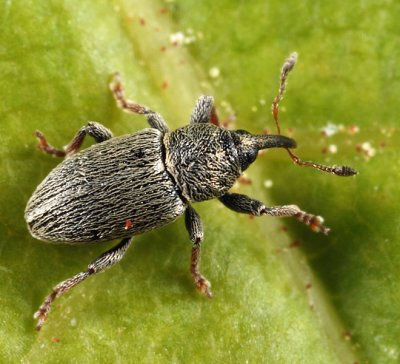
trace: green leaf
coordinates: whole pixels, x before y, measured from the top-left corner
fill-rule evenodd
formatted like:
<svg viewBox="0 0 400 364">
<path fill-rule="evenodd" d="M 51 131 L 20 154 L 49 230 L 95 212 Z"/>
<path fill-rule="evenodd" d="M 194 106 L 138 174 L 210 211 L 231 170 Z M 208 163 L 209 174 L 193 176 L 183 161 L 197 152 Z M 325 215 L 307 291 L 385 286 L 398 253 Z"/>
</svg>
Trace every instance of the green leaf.
<svg viewBox="0 0 400 364">
<path fill-rule="evenodd" d="M 5 362 L 114 362 L 351 363 L 371 362 L 398 363 L 400 348 L 399 226 L 397 177 L 400 171 L 396 109 L 400 94 L 398 27 L 400 4 L 369 0 L 359 3 L 256 1 L 151 1 L 45 2 L 29 1 L 21 2 L 3 1 L 0 10 L 0 158 L 0 358 Z M 349 164 L 360 171 L 356 178 L 340 178 L 293 165 L 283 150 L 272 150 L 259 157 L 246 173 L 252 184 L 240 184 L 233 189 L 273 205 L 293 203 L 310 212 L 322 215 L 332 230 L 329 236 L 314 233 L 298 222 L 264 217 L 255 219 L 232 213 L 215 200 L 195 205 L 206 227 L 201 270 L 212 283 L 214 297 L 211 301 L 196 292 L 189 273 L 190 244 L 182 220 L 137 238 L 124 260 L 109 271 L 86 281 L 56 301 L 42 332 L 35 332 L 32 316 L 54 285 L 84 269 L 88 263 L 117 242 L 87 246 L 49 245 L 30 238 L 23 216 L 27 199 L 46 174 L 60 162 L 39 152 L 32 132 L 39 128 L 55 146 L 64 146 L 87 120 L 96 120 L 111 128 L 116 135 L 133 132 L 147 126 L 143 117 L 123 114 L 116 106 L 108 88 L 111 75 L 117 70 L 122 74 L 128 96 L 164 115 L 172 129 L 187 124 L 195 99 L 201 94 L 213 94 L 221 121 L 234 120 L 232 127 L 257 132 L 275 132 L 269 106 L 277 91 L 280 66 L 291 51 L 299 52 L 299 61 L 290 77 L 279 115 L 283 134 L 294 136 L 299 146 L 297 152 L 303 159 L 329 164 Z M 323 136 L 320 131 L 330 123 L 339 128 L 332 137 Z M 184 33 L 184 45 L 171 45 L 171 34 Z"/>
</svg>

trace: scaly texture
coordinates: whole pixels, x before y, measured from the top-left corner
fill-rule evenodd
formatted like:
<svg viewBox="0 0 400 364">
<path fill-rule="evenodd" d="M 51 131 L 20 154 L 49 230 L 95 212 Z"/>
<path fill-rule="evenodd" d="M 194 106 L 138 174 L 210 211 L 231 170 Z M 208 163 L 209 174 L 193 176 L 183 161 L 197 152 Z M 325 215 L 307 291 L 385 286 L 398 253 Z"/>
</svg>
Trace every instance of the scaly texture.
<svg viewBox="0 0 400 364">
<path fill-rule="evenodd" d="M 165 169 L 162 142 L 162 133 L 155 129 L 145 129 L 134 134 L 115 138 L 95 145 L 65 160 L 46 177 L 33 194 L 26 208 L 26 219 L 32 235 L 40 239 L 55 242 L 101 242 L 145 232 L 172 222 L 185 211 L 186 205 L 181 199 L 173 182 Z"/>
</svg>

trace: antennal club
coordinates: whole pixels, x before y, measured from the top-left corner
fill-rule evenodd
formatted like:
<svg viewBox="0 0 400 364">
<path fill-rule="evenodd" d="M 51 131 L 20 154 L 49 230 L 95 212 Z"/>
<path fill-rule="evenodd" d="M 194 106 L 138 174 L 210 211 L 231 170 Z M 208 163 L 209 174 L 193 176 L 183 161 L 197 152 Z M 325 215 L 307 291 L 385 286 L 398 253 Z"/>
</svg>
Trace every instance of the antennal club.
<svg viewBox="0 0 400 364">
<path fill-rule="evenodd" d="M 293 52 L 285 61 L 282 67 L 280 75 L 280 84 L 277 96 L 273 100 L 271 109 L 276 125 L 278 136 L 280 133 L 280 128 L 278 115 L 279 113 L 279 102 L 283 99 L 283 95 L 286 89 L 287 78 L 289 73 L 294 67 L 297 61 L 298 57 L 297 52 Z M 285 148 L 294 163 L 300 166 L 305 167 L 310 167 L 329 173 L 344 177 L 351 176 L 358 174 L 356 170 L 350 167 L 346 166 L 328 166 L 317 163 L 310 161 L 303 161 L 297 156 L 288 148 Z"/>
</svg>

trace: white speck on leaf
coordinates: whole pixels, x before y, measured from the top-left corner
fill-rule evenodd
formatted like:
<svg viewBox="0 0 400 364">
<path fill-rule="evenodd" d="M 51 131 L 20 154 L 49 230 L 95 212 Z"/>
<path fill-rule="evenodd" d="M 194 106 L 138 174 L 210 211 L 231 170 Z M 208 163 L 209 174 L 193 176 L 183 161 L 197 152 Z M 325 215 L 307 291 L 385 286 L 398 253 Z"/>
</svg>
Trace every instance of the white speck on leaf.
<svg viewBox="0 0 400 364">
<path fill-rule="evenodd" d="M 213 67 L 211 68 L 210 68 L 209 72 L 209 76 L 214 79 L 219 77 L 220 75 L 220 69 L 217 67 Z"/>
</svg>

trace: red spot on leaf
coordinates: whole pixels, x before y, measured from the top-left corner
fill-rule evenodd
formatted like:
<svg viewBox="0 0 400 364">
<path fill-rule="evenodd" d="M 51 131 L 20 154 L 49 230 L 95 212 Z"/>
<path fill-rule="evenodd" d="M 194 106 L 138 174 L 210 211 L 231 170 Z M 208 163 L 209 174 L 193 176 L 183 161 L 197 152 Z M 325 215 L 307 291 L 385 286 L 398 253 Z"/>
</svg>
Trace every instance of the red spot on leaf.
<svg viewBox="0 0 400 364">
<path fill-rule="evenodd" d="M 288 246 L 291 248 L 296 248 L 301 246 L 302 244 L 303 243 L 299 240 L 295 240 Z"/>
<path fill-rule="evenodd" d="M 288 230 L 289 229 L 285 226 L 282 226 L 278 229 L 283 232 L 287 232 Z"/>
</svg>

